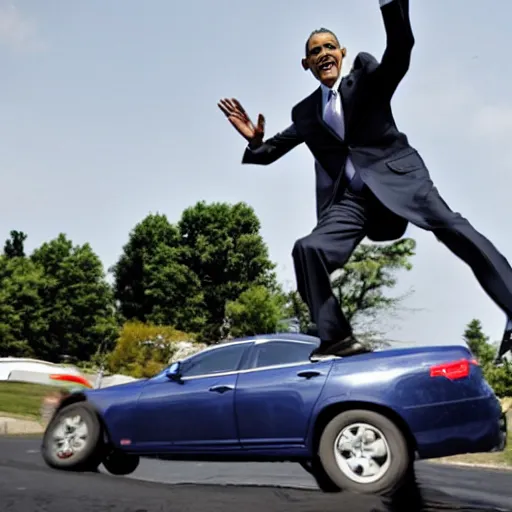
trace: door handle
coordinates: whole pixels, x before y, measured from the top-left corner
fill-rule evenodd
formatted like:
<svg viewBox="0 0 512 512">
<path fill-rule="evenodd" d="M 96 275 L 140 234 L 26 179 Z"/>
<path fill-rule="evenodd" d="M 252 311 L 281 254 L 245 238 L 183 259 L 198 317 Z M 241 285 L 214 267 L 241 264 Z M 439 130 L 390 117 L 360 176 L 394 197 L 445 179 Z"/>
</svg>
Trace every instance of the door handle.
<svg viewBox="0 0 512 512">
<path fill-rule="evenodd" d="M 210 388 L 209 387 L 209 391 L 218 393 L 223 394 L 223 393 L 234 389 L 234 387 L 230 385 L 217 385 Z"/>
<path fill-rule="evenodd" d="M 322 375 L 320 371 L 312 370 L 306 370 L 297 373 L 297 376 L 306 378 L 307 379 L 314 377 Z"/>
</svg>

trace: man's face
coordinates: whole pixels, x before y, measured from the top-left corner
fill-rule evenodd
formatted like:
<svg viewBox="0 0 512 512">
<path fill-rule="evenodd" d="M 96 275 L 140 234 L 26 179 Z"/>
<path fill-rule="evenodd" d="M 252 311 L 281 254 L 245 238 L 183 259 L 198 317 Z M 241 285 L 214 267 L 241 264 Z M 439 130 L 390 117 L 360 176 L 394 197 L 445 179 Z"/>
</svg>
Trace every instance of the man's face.
<svg viewBox="0 0 512 512">
<path fill-rule="evenodd" d="M 340 74 L 342 66 L 342 62 L 346 52 L 344 48 L 341 48 L 334 35 L 327 33 L 314 34 L 310 39 L 308 45 L 308 55 L 302 62 L 304 69 L 310 69 L 314 76 L 322 83 L 328 87 L 333 87 Z"/>
</svg>

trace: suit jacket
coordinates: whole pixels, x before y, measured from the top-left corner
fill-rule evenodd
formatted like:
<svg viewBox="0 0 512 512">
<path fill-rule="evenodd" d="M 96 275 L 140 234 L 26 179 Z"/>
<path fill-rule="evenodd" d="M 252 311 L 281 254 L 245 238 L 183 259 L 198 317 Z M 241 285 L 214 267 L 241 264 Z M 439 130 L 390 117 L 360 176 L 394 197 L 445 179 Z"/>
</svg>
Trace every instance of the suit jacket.
<svg viewBox="0 0 512 512">
<path fill-rule="evenodd" d="M 418 210 L 417 200 L 421 200 L 421 195 L 427 193 L 432 184 L 424 163 L 417 151 L 410 146 L 406 135 L 399 131 L 394 120 L 390 103 L 396 89 L 408 70 L 414 41 L 409 18 L 409 0 L 395 0 L 381 8 L 387 41 L 386 47 L 380 63 L 371 55 L 363 52 L 357 55 L 350 73 L 342 79 L 339 89 L 345 120 L 345 135 L 343 140 L 324 122 L 321 109 L 322 93 L 320 86 L 310 95 L 293 107 L 291 126 L 267 140 L 256 149 L 246 148 L 241 163 L 267 165 L 277 160 L 299 144 L 305 143 L 318 163 L 316 167 L 317 177 L 316 203 L 319 218 L 335 202 L 339 200 L 346 186 L 344 171 L 346 160 L 349 154 L 362 179 L 383 204 L 382 213 L 369 225 L 368 237 L 376 241 L 394 240 L 403 236 L 408 223 L 405 217 L 412 219 Z M 320 165 L 330 177 L 330 185 L 325 178 L 320 179 Z"/>
</svg>

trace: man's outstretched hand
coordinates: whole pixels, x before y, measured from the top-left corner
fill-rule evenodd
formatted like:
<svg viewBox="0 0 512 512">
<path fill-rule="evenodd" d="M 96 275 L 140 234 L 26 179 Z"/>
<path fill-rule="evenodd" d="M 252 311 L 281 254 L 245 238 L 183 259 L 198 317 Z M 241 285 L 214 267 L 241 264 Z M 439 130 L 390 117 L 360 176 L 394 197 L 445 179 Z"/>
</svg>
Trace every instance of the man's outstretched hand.
<svg viewBox="0 0 512 512">
<path fill-rule="evenodd" d="M 263 115 L 259 113 L 258 118 L 257 125 L 253 124 L 242 105 L 236 99 L 232 98 L 233 99 L 222 99 L 218 104 L 218 106 L 238 132 L 248 141 L 251 147 L 258 147 L 262 143 L 264 136 L 265 120 Z"/>
</svg>

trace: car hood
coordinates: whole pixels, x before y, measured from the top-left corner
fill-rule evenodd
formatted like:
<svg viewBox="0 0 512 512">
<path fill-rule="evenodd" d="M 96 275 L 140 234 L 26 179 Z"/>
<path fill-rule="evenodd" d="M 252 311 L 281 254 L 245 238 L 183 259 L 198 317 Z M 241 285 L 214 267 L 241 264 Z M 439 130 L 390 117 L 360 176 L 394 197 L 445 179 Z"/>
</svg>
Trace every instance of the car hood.
<svg viewBox="0 0 512 512">
<path fill-rule="evenodd" d="M 115 385 L 97 389 L 90 389 L 85 391 L 85 395 L 95 395 L 97 394 L 122 392 L 123 393 L 138 389 L 142 387 L 147 383 L 148 379 L 140 379 L 132 382 L 117 384 Z"/>
</svg>

